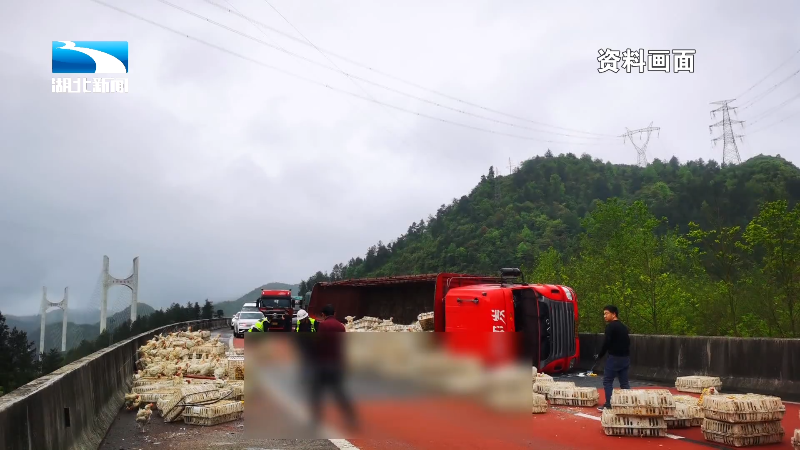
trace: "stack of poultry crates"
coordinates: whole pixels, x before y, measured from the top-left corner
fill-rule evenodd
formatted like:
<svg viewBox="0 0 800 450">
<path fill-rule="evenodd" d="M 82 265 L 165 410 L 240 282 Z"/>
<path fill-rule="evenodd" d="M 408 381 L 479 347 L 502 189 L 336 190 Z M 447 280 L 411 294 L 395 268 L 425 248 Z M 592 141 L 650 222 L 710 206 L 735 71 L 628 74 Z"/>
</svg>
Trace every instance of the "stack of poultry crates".
<svg viewBox="0 0 800 450">
<path fill-rule="evenodd" d="M 701 376 L 686 376 L 684 377 L 677 377 L 675 385 L 676 389 L 681 392 L 695 393 L 700 394 L 705 389 L 713 387 L 718 391 L 721 389 L 722 384 L 721 379 L 717 377 Z"/>
<path fill-rule="evenodd" d="M 664 417 L 668 428 L 681 428 L 700 427 L 704 421 L 704 416 L 702 407 L 698 405 L 698 399 L 694 397 L 686 395 L 673 395 L 673 399 L 676 407 L 675 414 L 672 416 Z"/>
<path fill-rule="evenodd" d="M 545 396 L 534 392 L 532 394 L 533 398 L 532 413 L 535 414 L 543 414 L 547 412 L 548 408 L 548 404 Z"/>
<path fill-rule="evenodd" d="M 672 395 L 668 390 L 658 389 L 637 390 L 619 389 L 614 392 L 610 402 L 612 409 L 604 409 L 601 420 L 602 426 L 606 435 L 613 436 L 666 437 L 667 433 L 667 425 L 665 417 L 674 417 L 676 409 Z"/>
<path fill-rule="evenodd" d="M 800 429 L 796 429 L 794 433 L 794 435 L 791 440 L 791 442 L 794 448 L 794 450 L 800 450 Z"/>
<path fill-rule="evenodd" d="M 221 390 L 217 385 L 208 383 L 181 386 L 173 395 L 158 400 L 157 406 L 163 418 L 165 423 L 173 422 L 181 419 L 185 408 L 189 406 L 206 406 L 223 400 L 227 400 L 234 397 L 234 389 L 230 387 Z"/>
<path fill-rule="evenodd" d="M 735 394 L 731 395 L 717 395 L 704 397 L 702 405 L 705 419 L 702 426 L 702 433 L 707 441 L 738 447 L 770 444 L 782 442 L 785 433 L 781 425 L 781 421 L 785 413 L 785 407 L 779 397 L 751 394 Z"/>
</svg>

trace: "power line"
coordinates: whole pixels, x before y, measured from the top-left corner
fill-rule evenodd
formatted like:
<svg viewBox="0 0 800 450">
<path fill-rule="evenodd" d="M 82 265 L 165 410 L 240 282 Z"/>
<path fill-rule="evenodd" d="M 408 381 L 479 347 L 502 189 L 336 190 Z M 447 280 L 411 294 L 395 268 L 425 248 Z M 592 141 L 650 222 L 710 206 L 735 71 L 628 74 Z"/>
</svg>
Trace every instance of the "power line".
<svg viewBox="0 0 800 450">
<path fill-rule="evenodd" d="M 93 2 L 146 22 L 170 32 L 181 36 L 218 50 L 267 68 L 340 93 L 395 109 L 407 113 L 453 125 L 478 131 L 525 140 L 541 142 L 556 143 L 570 145 L 601 145 L 601 143 L 570 142 L 564 141 L 556 141 L 512 134 L 474 126 L 436 117 L 413 111 L 400 107 L 376 100 L 373 100 L 345 90 L 333 87 L 325 83 L 276 67 L 197 38 L 140 16 L 104 2 L 100 0 L 88 0 Z"/>
<path fill-rule="evenodd" d="M 800 114 L 800 111 L 796 111 L 798 112 L 793 113 L 781 120 L 768 125 L 754 131 L 749 132 L 750 135 L 761 132 L 774 126 L 781 123 L 798 114 Z"/>
<path fill-rule="evenodd" d="M 742 138 L 743 136 L 734 134 L 732 127 L 734 123 L 744 124 L 744 121 L 734 120 L 730 118 L 729 110 L 734 110 L 737 108 L 728 106 L 734 100 L 725 100 L 711 103 L 721 105 L 719 108 L 711 112 L 713 117 L 715 112 L 722 111 L 723 115 L 723 119 L 719 122 L 709 126 L 709 131 L 712 132 L 712 128 L 721 125 L 723 128 L 723 135 L 711 140 L 714 145 L 719 139 L 723 139 L 723 164 L 740 163 L 741 159 L 736 143 L 736 137 Z"/>
<path fill-rule="evenodd" d="M 800 73 L 800 69 L 799 69 L 793 73 L 758 96 L 746 103 L 742 108 L 743 110 L 748 108 L 759 101 L 767 96 L 767 95 L 775 90 L 793 77 Z"/>
<path fill-rule="evenodd" d="M 280 47 L 264 41 L 201 15 L 174 4 L 166 0 L 155 0 L 157 1 L 212 24 L 237 34 L 258 43 L 278 50 L 288 55 L 305 61 L 328 70 L 340 72 L 352 80 L 355 79 L 388 91 L 411 98 L 415 100 L 453 111 L 462 114 L 500 124 L 536 132 L 553 134 L 568 137 L 573 137 L 583 139 L 607 139 L 602 137 L 577 136 L 573 134 L 568 134 L 533 128 L 484 116 L 448 106 L 407 93 L 358 76 L 344 71 L 337 67 L 334 68 L 284 49 Z M 374 101 L 378 101 L 365 91 L 364 91 Z M 356 86 L 364 90 L 357 83 Z M 255 21 L 250 21 L 255 24 Z"/>
<path fill-rule="evenodd" d="M 296 27 L 267 0 L 264 1 L 301 36 L 335 67 L 338 71 L 344 75 L 358 88 L 374 101 L 376 100 L 371 94 L 352 78 L 349 74 L 344 71 L 322 52 Z M 400 141 L 407 145 L 409 145 L 402 136 L 399 137 Z M 400 122 L 397 117 L 390 113 L 390 116 L 396 121 Z M 266 35 L 265 32 L 256 26 L 257 29 Z M 389 132 L 394 134 L 390 129 Z"/>
<path fill-rule="evenodd" d="M 231 11 L 231 10 L 211 0 L 202 0 L 207 3 L 239 17 L 248 20 L 274 32 L 300 43 L 304 45 L 312 45 L 320 52 L 340 59 L 375 73 L 395 80 L 414 87 L 449 99 L 458 102 L 490 112 L 523 121 L 543 126 L 561 130 L 590 135 L 609 138 L 617 137 L 607 134 L 588 132 L 575 129 L 561 127 L 525 118 L 493 109 L 463 100 L 400 78 L 358 62 L 346 57 L 327 50 L 322 49 L 301 39 L 297 38 L 263 23 L 250 18 L 240 13 Z"/>
<path fill-rule="evenodd" d="M 757 119 L 750 123 L 753 125 L 759 122 L 764 118 L 772 114 L 784 106 L 790 103 L 796 99 L 800 97 L 800 93 L 799 93 L 793 97 L 774 107 L 754 117 Z"/>
<path fill-rule="evenodd" d="M 782 63 L 775 69 L 742 93 L 736 96 L 737 99 L 741 97 L 746 94 L 759 84 L 765 80 L 774 73 L 781 68 L 791 60 L 799 53 L 800 53 L 800 49 L 796 50 L 789 58 Z"/>
</svg>

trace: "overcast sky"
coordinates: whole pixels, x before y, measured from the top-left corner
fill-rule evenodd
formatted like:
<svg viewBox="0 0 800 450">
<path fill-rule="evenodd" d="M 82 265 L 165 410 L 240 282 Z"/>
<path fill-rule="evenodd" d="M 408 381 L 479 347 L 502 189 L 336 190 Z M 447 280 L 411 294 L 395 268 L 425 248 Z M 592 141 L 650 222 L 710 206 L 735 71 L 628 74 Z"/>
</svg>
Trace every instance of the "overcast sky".
<svg viewBox="0 0 800 450">
<path fill-rule="evenodd" d="M 168 0 L 202 19 L 156 0 L 102 0 L 183 34 L 176 34 L 88 0 L 48 0 L 0 2 L 0 195 L 0 311 L 8 314 L 35 313 L 45 284 L 53 301 L 69 286 L 72 306 L 98 307 L 96 288 L 104 254 L 110 256 L 112 276 L 127 277 L 135 255 L 140 257 L 140 301 L 159 307 L 178 302 L 234 298 L 267 281 L 294 282 L 365 252 L 370 245 L 398 237 L 413 222 L 470 191 L 492 164 L 507 174 L 509 158 L 516 163 L 546 152 L 584 154 L 619 163 L 636 163 L 636 149 L 621 139 L 605 139 L 652 123 L 662 129 L 648 146 L 648 157 L 721 160 L 722 146 L 711 147 L 711 102 L 737 97 L 800 50 L 798 1 L 673 1 L 653 2 L 429 1 L 363 1 L 213 0 L 226 10 L 202 0 Z M 123 40 L 129 42 L 129 94 L 52 94 L 51 44 L 55 40 Z M 763 98 L 758 96 L 800 68 L 797 56 L 734 103 L 759 99 L 737 117 L 752 122 L 765 112 L 764 120 L 745 129 L 745 133 L 787 119 L 763 132 L 747 135 L 739 148 L 743 159 L 762 153 L 798 161 L 798 147 L 789 134 L 799 125 L 800 100 L 772 110 L 800 92 L 800 76 L 793 77 Z M 695 73 L 598 73 L 598 48 L 650 50 L 696 48 Z M 109 294 L 110 309 L 121 310 L 129 294 L 118 286 Z M 198 38 L 260 62 L 251 62 L 185 37 Z M 316 62 L 310 63 L 270 47 L 266 43 Z M 383 102 L 433 119 L 356 98 Z M 349 79 L 339 69 L 368 81 Z M 414 100 L 411 95 L 452 109 Z M 260 64 L 292 72 L 289 76 Z M 212 24 L 205 17 L 237 32 Z"/>
</svg>

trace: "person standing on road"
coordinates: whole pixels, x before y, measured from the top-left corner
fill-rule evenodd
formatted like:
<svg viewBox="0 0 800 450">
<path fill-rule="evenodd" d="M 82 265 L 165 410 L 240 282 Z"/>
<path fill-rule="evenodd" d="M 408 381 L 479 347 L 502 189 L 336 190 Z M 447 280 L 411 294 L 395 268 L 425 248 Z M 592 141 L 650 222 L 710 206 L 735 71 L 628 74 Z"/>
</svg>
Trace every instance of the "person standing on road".
<svg viewBox="0 0 800 450">
<path fill-rule="evenodd" d="M 603 406 L 598 408 L 601 412 L 605 409 L 610 409 L 613 390 L 614 379 L 618 378 L 621 389 L 630 389 L 628 374 L 630 363 L 630 348 L 629 329 L 618 319 L 619 309 L 613 305 L 609 305 L 604 308 L 604 319 L 607 323 L 605 331 L 605 339 L 599 354 L 595 354 L 595 363 L 608 352 L 608 357 L 605 362 L 603 380 L 605 395 L 605 402 Z"/>
<path fill-rule="evenodd" d="M 304 309 L 300 309 L 297 314 L 297 321 L 295 329 L 296 332 L 318 332 L 318 322 L 314 319 L 309 317 L 308 313 Z"/>
<path fill-rule="evenodd" d="M 345 335 L 337 334 L 346 332 L 344 325 L 335 318 L 335 310 L 332 304 L 327 304 L 321 311 L 322 319 L 317 322 L 317 332 L 308 336 L 314 336 L 315 346 L 315 354 L 310 394 L 313 422 L 316 427 L 320 422 L 321 416 L 321 397 L 327 389 L 332 390 L 341 409 L 344 413 L 349 426 L 354 429 L 358 426 L 355 411 L 351 401 L 345 392 L 344 384 L 345 378 L 344 355 L 343 350 Z"/>
</svg>

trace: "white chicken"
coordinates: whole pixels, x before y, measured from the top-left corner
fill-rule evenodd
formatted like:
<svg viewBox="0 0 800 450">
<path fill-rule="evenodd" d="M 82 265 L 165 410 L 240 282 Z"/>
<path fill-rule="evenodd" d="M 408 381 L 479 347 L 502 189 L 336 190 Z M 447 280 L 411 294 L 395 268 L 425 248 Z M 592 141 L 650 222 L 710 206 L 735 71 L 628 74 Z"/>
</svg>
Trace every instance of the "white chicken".
<svg viewBox="0 0 800 450">
<path fill-rule="evenodd" d="M 155 405 L 151 403 L 146 405 L 144 409 L 140 410 L 137 414 L 135 419 L 142 432 L 145 432 L 145 427 L 149 424 L 152 413 L 151 408 Z"/>
</svg>

